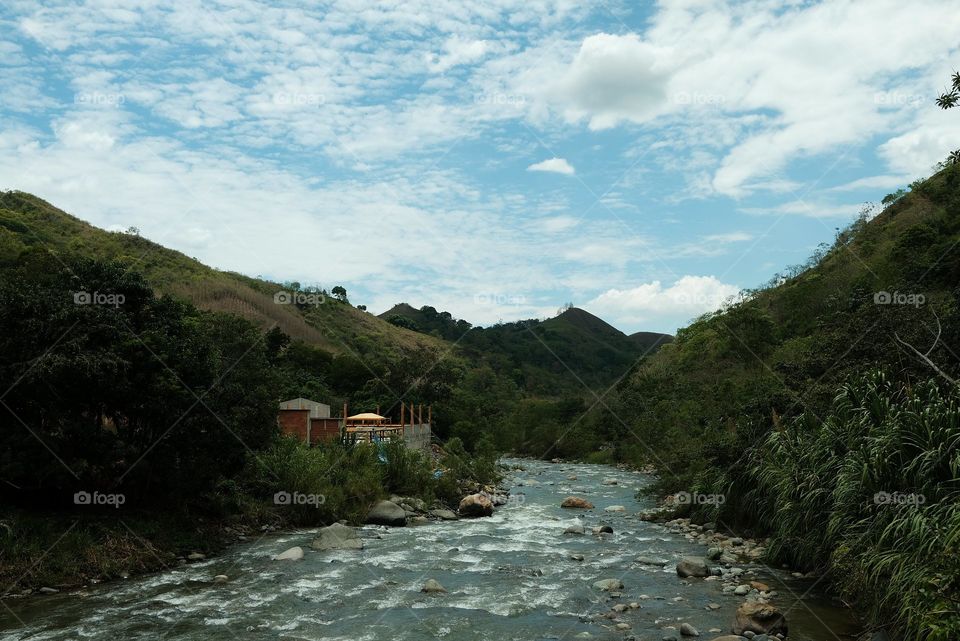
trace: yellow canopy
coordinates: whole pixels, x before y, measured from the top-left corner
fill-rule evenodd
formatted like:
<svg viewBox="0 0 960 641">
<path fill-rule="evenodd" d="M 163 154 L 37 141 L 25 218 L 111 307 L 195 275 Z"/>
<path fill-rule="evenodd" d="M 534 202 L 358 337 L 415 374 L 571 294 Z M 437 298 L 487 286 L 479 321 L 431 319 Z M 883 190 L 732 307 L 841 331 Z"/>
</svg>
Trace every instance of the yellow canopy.
<svg viewBox="0 0 960 641">
<path fill-rule="evenodd" d="M 385 420 L 387 418 L 374 413 L 361 413 L 352 416 L 346 417 L 350 420 Z"/>
</svg>

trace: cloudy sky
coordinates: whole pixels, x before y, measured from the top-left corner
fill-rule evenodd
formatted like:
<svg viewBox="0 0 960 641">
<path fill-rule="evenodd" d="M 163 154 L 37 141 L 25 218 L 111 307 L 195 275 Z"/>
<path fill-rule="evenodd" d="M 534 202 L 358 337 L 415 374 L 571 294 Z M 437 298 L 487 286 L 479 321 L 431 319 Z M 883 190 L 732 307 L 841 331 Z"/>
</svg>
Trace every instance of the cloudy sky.
<svg viewBox="0 0 960 641">
<path fill-rule="evenodd" d="M 218 267 L 277 280 L 346 287 L 352 299 L 378 313 L 399 301 L 432 305 L 478 324 L 550 315 L 566 301 L 584 307 L 625 330 L 673 330 L 742 289 L 757 286 L 787 265 L 801 262 L 857 214 L 862 205 L 926 175 L 960 141 L 960 113 L 942 112 L 932 103 L 960 62 L 960 14 L 954 0 L 772 1 L 671 0 L 662 2 L 557 0 L 249 2 L 245 0 L 110 0 L 30 2 L 6 0 L 0 8 L 0 188 L 27 190 L 98 226 L 115 229 L 137 226 L 144 236 Z"/>
</svg>

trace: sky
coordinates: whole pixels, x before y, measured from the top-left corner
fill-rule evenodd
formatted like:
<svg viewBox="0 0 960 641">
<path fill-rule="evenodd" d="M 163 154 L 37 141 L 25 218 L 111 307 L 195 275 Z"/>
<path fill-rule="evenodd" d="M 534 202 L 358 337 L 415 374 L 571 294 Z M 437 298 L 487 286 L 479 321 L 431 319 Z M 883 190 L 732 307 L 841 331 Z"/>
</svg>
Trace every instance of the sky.
<svg viewBox="0 0 960 641">
<path fill-rule="evenodd" d="M 960 139 L 960 113 L 939 110 L 933 102 L 960 63 L 960 15 L 954 0 L 604 1 L 561 0 L 249 2 L 245 0 L 120 0 L 27 2 L 6 0 L 0 6 L 0 188 L 32 192 L 79 218 L 114 231 L 136 226 L 142 235 L 215 267 L 284 282 L 346 287 L 352 302 L 378 314 L 399 302 L 433 306 L 476 324 L 551 316 L 566 302 L 585 308 L 625 331 L 673 331 L 805 258 L 856 217 L 864 205 L 929 174 Z"/>
</svg>

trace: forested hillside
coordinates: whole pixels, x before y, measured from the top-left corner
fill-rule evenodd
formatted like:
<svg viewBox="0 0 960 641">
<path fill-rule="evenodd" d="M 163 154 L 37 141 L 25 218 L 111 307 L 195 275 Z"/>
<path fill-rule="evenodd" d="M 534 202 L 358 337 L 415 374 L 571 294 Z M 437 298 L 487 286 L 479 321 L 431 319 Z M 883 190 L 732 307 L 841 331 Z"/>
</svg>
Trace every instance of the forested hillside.
<svg viewBox="0 0 960 641">
<path fill-rule="evenodd" d="M 145 286 L 207 311 L 234 314 L 269 332 L 265 341 L 277 352 L 278 378 L 272 391 L 277 398 L 308 397 L 339 407 L 343 404 L 399 415 L 399 402 L 434 404 L 435 429 L 441 436 L 459 435 L 471 448 L 485 435 L 500 447 L 539 455 L 549 450 L 563 423 L 582 413 L 594 390 L 604 389 L 671 337 L 657 333 L 632 338 L 582 310 L 570 309 L 547 321 L 529 320 L 480 328 L 429 307 L 418 310 L 403 304 L 378 317 L 351 303 L 342 285 L 328 289 L 293 282 L 276 283 L 207 267 L 198 261 L 140 236 L 136 231 L 109 232 L 94 227 L 29 194 L 17 191 L 0 193 L 0 265 L 15 268 L 24 256 L 46 252 L 56 265 L 79 259 L 92 259 L 118 265 L 122 274 L 142 275 Z"/>
<path fill-rule="evenodd" d="M 479 327 L 428 306 L 417 309 L 406 303 L 400 303 L 379 316 L 392 324 L 452 341 L 475 362 L 487 364 L 500 374 L 511 379 L 526 392 L 542 397 L 582 396 L 586 388 L 604 388 L 628 373 L 631 367 L 673 339 L 670 335 L 648 332 L 628 336 L 587 311 L 574 307 L 565 308 L 557 316 L 544 320 L 533 319 Z"/>
<path fill-rule="evenodd" d="M 884 199 L 884 209 L 872 219 L 863 216 L 805 264 L 788 270 L 726 310 L 698 319 L 638 368 L 588 421 L 598 430 L 613 422 L 620 434 L 615 458 L 636 463 L 655 463 L 662 471 L 660 491 L 725 496 L 724 503 L 686 505 L 694 516 L 740 531 L 773 535 L 773 558 L 803 571 L 828 572 L 847 598 L 911 638 L 956 639 L 960 567 L 956 553 L 960 528 L 960 356 L 960 167 L 955 165 Z M 911 501 L 880 500 L 890 496 L 915 498 Z"/>
</svg>

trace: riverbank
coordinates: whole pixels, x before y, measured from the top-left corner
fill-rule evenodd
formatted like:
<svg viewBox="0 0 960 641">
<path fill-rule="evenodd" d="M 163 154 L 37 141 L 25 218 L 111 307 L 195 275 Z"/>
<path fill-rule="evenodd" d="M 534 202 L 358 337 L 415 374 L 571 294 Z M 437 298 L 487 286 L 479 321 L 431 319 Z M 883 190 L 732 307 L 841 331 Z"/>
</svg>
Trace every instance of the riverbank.
<svg viewBox="0 0 960 641">
<path fill-rule="evenodd" d="M 637 490 L 651 482 L 648 476 L 604 466 L 510 460 L 509 499 L 493 497 L 500 503 L 487 518 L 444 519 L 406 495 L 386 497 L 403 515 L 405 527 L 369 524 L 356 527 L 333 526 L 334 538 L 322 528 L 296 529 L 253 537 L 216 555 L 175 566 L 162 572 L 49 596 L 10 600 L 6 624 L 16 623 L 11 640 L 65 641 L 78 636 L 95 639 L 153 639 L 159 629 L 171 640 L 232 639 L 231 632 L 247 631 L 246 639 L 315 638 L 374 641 L 453 637 L 461 641 L 548 637 L 623 641 L 628 638 L 680 638 L 685 623 L 708 640 L 727 632 L 744 597 L 724 592 L 722 580 L 678 577 L 676 565 L 680 560 L 704 554 L 702 544 L 669 527 L 640 520 L 637 511 L 652 507 L 647 499 L 635 499 Z M 809 613 L 790 613 L 790 641 L 823 641 L 811 627 Z M 583 495 L 595 507 L 577 510 L 559 507 L 568 495 Z M 744 571 L 769 584 L 792 577 L 767 576 L 757 565 L 743 564 Z"/>
<path fill-rule="evenodd" d="M 217 491 L 178 505 L 159 505 L 147 510 L 123 494 L 125 501 L 109 506 L 74 504 L 67 509 L 5 509 L 0 515 L 0 597 L 49 594 L 174 568 L 205 560 L 236 544 L 253 540 L 277 531 L 341 522 L 357 525 L 364 523 L 370 509 L 376 502 L 402 493 L 407 506 L 425 506 L 418 512 L 411 507 L 413 517 L 431 518 L 427 510 L 456 510 L 461 497 L 485 489 L 495 496 L 499 472 L 493 461 L 469 455 L 455 439 L 428 455 L 396 444 L 381 448 L 349 447 L 333 444 L 307 448 L 289 439 L 282 439 L 271 448 L 251 456 L 248 465 L 237 478 L 221 483 Z"/>
</svg>

